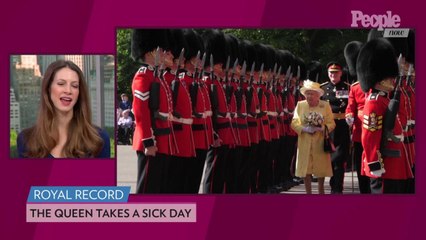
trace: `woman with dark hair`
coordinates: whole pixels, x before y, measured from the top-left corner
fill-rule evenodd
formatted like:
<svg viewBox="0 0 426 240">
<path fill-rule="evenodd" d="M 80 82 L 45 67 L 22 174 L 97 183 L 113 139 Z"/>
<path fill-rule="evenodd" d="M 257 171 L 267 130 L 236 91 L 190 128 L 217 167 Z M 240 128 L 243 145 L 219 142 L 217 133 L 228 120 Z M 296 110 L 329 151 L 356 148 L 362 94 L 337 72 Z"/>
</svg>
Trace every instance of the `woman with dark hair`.
<svg viewBox="0 0 426 240">
<path fill-rule="evenodd" d="M 17 141 L 19 157 L 38 158 L 82 158 L 87 157 L 106 158 L 110 157 L 110 144 L 108 134 L 104 131 L 92 124 L 88 90 L 83 74 L 79 67 L 71 61 L 59 60 L 50 64 L 47 69 L 42 81 L 41 95 L 39 113 L 36 123 L 33 127 L 26 129 L 19 134 Z"/>
</svg>

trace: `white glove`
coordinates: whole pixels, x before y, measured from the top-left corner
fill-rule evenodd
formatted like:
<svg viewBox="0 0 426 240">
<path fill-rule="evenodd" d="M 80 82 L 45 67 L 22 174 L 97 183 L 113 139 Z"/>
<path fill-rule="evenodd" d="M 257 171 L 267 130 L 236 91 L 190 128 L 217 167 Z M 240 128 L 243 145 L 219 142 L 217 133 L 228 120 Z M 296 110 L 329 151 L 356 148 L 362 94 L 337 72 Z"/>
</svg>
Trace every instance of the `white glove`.
<svg viewBox="0 0 426 240">
<path fill-rule="evenodd" d="M 313 134 L 316 130 L 316 128 L 311 126 L 307 126 L 302 128 L 302 132 L 307 132 L 305 133 Z"/>
<path fill-rule="evenodd" d="M 346 123 L 347 123 L 349 127 L 353 127 L 352 126 L 354 122 L 354 118 L 352 117 L 347 117 L 346 119 L 345 117 Z"/>
<path fill-rule="evenodd" d="M 370 171 L 370 174 L 377 177 L 381 177 L 383 173 L 384 174 L 386 172 L 384 168 L 381 168 L 381 169 L 373 171 Z"/>
</svg>

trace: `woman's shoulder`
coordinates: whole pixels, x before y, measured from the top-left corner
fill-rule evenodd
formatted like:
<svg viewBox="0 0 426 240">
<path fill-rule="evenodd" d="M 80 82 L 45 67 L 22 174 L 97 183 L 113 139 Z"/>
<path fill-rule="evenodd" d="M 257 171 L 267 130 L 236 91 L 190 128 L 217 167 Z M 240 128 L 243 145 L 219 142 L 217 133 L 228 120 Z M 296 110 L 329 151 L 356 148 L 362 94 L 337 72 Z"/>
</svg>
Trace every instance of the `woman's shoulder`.
<svg viewBox="0 0 426 240">
<path fill-rule="evenodd" d="M 28 140 L 27 137 L 28 139 L 29 132 L 30 132 L 32 128 L 28 128 L 23 130 L 18 134 L 17 139 L 17 144 L 18 156 L 20 157 L 24 157 L 23 155 L 26 151 L 26 144 Z"/>
<path fill-rule="evenodd" d="M 101 138 L 102 138 L 103 142 L 103 146 L 100 153 L 99 154 L 96 158 L 110 158 L 110 150 L 111 152 L 110 145 L 110 138 L 108 132 L 103 129 L 99 127 L 96 127 Z"/>
<path fill-rule="evenodd" d="M 96 127 L 96 128 L 98 131 L 98 133 L 100 136 L 104 141 L 105 143 L 105 140 L 108 140 L 109 143 L 109 135 L 106 130 L 103 129 L 99 127 Z"/>
</svg>

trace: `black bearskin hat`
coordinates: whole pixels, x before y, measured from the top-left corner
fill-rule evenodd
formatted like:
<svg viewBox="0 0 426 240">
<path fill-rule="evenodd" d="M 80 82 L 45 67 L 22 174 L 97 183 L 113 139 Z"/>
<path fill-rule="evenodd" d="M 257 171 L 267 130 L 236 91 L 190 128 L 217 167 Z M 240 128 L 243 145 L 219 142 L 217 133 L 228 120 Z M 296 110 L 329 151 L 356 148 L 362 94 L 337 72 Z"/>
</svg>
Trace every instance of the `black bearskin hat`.
<svg viewBox="0 0 426 240">
<path fill-rule="evenodd" d="M 227 43 L 229 51 L 230 61 L 230 67 L 231 69 L 236 59 L 239 58 L 239 50 L 238 39 L 234 36 L 231 34 L 225 34 L 226 43 Z"/>
<path fill-rule="evenodd" d="M 312 81 L 318 82 L 321 78 L 322 70 L 322 66 L 320 62 L 318 61 L 311 61 L 308 66 L 309 74 L 308 79 L 310 79 Z"/>
<path fill-rule="evenodd" d="M 368 92 L 370 89 L 374 88 L 375 84 L 387 78 L 392 77 L 396 77 L 398 74 L 398 66 L 394 50 L 391 43 L 386 39 L 382 38 L 378 38 L 370 41 L 365 44 L 361 49 L 358 56 L 356 66 L 358 79 L 360 83 L 361 87 L 364 92 Z"/>
<path fill-rule="evenodd" d="M 352 41 L 348 43 L 347 43 L 344 49 L 344 55 L 351 77 L 356 78 L 356 63 L 359 52 L 362 46 L 362 43 L 358 41 Z"/>
<path fill-rule="evenodd" d="M 192 29 L 185 29 L 183 30 L 183 34 L 184 36 L 186 41 L 187 47 L 185 50 L 185 58 L 187 61 L 196 56 L 199 50 L 200 52 L 200 57 L 202 56 L 204 49 L 203 43 L 200 40 L 197 33 Z"/>
<path fill-rule="evenodd" d="M 171 29 L 170 32 L 169 36 L 169 40 L 171 48 L 172 53 L 175 59 L 178 58 L 179 58 L 181 51 L 184 47 L 185 51 L 185 54 L 188 50 L 188 45 L 187 43 L 182 29 Z M 183 56 L 186 57 L 186 54 Z"/>
<path fill-rule="evenodd" d="M 267 51 L 268 51 L 265 45 L 263 44 L 257 43 L 253 45 L 255 46 L 254 47 L 256 52 L 257 58 L 255 69 L 255 71 L 260 71 L 261 65 L 264 64 L 264 71 L 266 70 L 267 66 Z"/>
<path fill-rule="evenodd" d="M 257 59 L 257 52 L 254 46 L 250 41 L 246 40 L 243 41 L 246 47 L 247 57 L 246 61 L 247 67 L 247 71 L 250 71 L 252 65 L 254 61 L 256 65 L 258 64 Z"/>
<path fill-rule="evenodd" d="M 306 80 L 307 74 L 306 69 L 306 65 L 303 59 L 299 57 L 295 57 L 292 68 L 292 72 L 294 77 L 296 77 L 297 76 L 298 66 L 300 67 L 300 80 Z"/>
<path fill-rule="evenodd" d="M 223 63 L 221 64 L 226 64 L 227 57 L 229 53 L 228 47 L 223 33 L 219 30 L 215 29 L 209 29 L 204 32 L 202 36 L 204 40 L 204 45 L 206 53 L 207 51 L 207 56 L 210 57 L 210 54 L 213 54 L 213 60 L 214 64 Z"/>
<path fill-rule="evenodd" d="M 408 35 L 408 40 L 407 38 L 408 44 L 408 49 L 406 59 L 407 62 L 414 64 L 415 62 L 415 34 L 414 30 L 411 29 Z"/>
<path fill-rule="evenodd" d="M 170 46 L 168 40 L 168 36 L 167 29 L 134 29 L 132 33 L 131 42 L 131 56 L 133 60 L 137 61 L 144 60 L 144 55 L 148 52 L 155 50 L 158 46 L 164 50 L 169 50 Z"/>
</svg>

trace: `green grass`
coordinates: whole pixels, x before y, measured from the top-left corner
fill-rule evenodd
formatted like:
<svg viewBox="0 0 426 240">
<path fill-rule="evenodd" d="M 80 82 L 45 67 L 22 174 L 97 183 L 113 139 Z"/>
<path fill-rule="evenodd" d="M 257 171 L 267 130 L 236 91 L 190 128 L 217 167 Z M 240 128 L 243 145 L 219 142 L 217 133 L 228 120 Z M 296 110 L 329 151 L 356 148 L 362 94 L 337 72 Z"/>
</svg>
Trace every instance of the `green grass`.
<svg viewBox="0 0 426 240">
<path fill-rule="evenodd" d="M 10 158 L 16 158 L 18 157 L 17 148 L 16 140 L 17 138 L 17 132 L 14 130 L 10 130 Z"/>
</svg>

